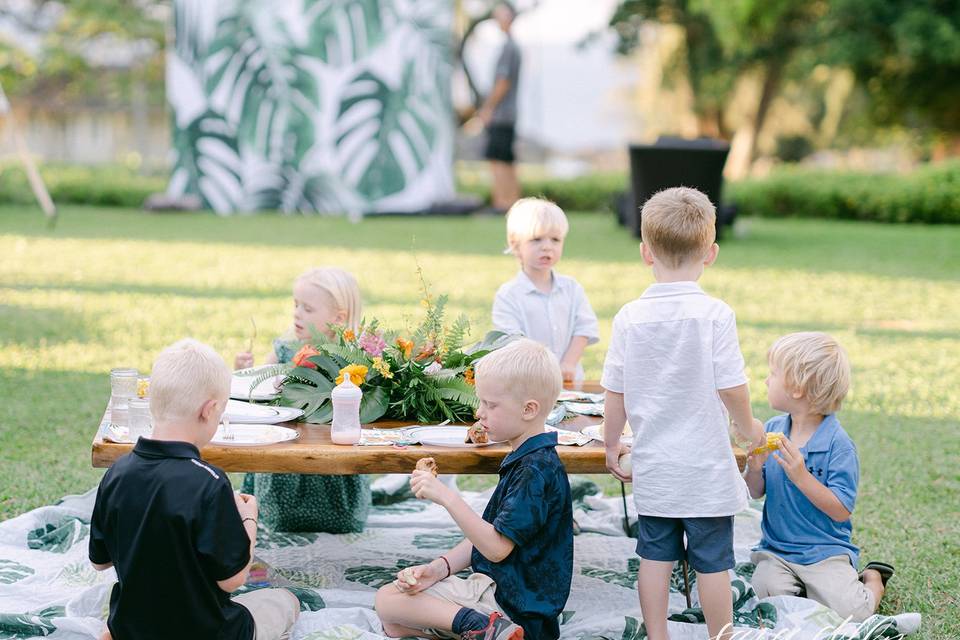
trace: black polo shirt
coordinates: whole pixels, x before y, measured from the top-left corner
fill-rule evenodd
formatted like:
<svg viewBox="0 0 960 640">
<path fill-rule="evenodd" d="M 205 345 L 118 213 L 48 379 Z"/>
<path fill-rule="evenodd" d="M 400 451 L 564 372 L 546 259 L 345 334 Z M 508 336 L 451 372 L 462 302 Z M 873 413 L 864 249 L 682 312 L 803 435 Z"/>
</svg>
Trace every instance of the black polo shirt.
<svg viewBox="0 0 960 640">
<path fill-rule="evenodd" d="M 108 626 L 114 640 L 146 639 L 251 640 L 254 636 L 254 622 L 248 610 L 235 602 L 216 583 L 234 576 L 249 563 L 249 539 L 239 515 L 230 481 L 224 472 L 202 461 L 196 447 L 188 443 L 140 438 L 132 453 L 122 457 L 106 472 L 99 486 L 91 523 L 89 557 L 96 564 L 114 563 L 119 579 L 111 594 Z"/>
<path fill-rule="evenodd" d="M 495 600 L 513 622 L 523 627 L 526 637 L 538 640 L 554 640 L 559 637 L 559 617 L 569 596 L 573 567 L 573 523 L 571 490 L 566 472 L 556 452 L 557 433 L 542 433 L 528 439 L 504 458 L 500 468 L 500 480 L 483 514 L 483 519 L 493 524 L 495 529 L 515 543 L 513 551 L 501 562 L 493 563 L 474 548 L 471 559 L 473 571 L 490 576 L 496 584 Z"/>
</svg>

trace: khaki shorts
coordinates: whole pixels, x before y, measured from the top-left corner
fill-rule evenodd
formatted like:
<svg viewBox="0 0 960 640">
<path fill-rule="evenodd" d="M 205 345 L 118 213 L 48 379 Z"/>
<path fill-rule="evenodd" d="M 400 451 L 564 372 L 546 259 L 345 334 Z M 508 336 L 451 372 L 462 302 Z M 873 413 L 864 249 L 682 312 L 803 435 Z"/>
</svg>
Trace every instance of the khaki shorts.
<svg viewBox="0 0 960 640">
<path fill-rule="evenodd" d="M 490 577 L 484 574 L 474 573 L 465 579 L 455 576 L 451 576 L 435 584 L 423 592 L 437 598 L 453 603 L 462 607 L 472 608 L 484 616 L 488 616 L 494 612 L 498 612 L 506 618 L 495 599 L 496 585 Z M 448 630 L 430 629 L 423 629 L 428 634 L 447 640 L 459 640 L 460 636 Z"/>
<path fill-rule="evenodd" d="M 834 556 L 810 565 L 802 565 L 789 562 L 774 554 L 763 551 L 754 551 L 750 557 L 756 568 L 751 583 L 758 597 L 762 598 L 779 595 L 791 595 L 809 598 L 835 611 L 844 618 L 849 618 L 854 622 L 862 622 L 876 611 L 877 605 L 874 594 L 860 581 L 858 573 L 846 555 Z"/>
<path fill-rule="evenodd" d="M 254 621 L 255 627 L 255 633 L 254 640 L 286 640 L 292 627 L 298 616 L 300 608 L 299 599 L 286 589 L 268 588 L 257 590 L 234 597 L 232 600 L 248 609 Z"/>
</svg>

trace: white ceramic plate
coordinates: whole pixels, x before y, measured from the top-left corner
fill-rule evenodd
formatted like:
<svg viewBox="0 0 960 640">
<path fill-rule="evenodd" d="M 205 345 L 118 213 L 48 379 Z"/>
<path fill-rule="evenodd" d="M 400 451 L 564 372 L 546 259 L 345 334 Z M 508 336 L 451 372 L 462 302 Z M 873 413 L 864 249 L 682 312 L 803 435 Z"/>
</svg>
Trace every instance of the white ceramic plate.
<svg viewBox="0 0 960 640">
<path fill-rule="evenodd" d="M 221 446 L 263 446 L 295 440 L 299 437 L 298 432 L 290 428 L 267 424 L 230 424 L 230 434 L 234 437 L 230 440 L 224 439 L 223 427 L 221 424 L 210 444 Z"/>
<path fill-rule="evenodd" d="M 232 399 L 228 401 L 224 415 L 231 423 L 242 424 L 276 424 L 295 420 L 303 415 L 303 410 L 289 407 L 259 405 Z"/>
<path fill-rule="evenodd" d="M 585 427 L 580 432 L 586 435 L 602 443 L 604 441 L 603 432 L 603 423 L 592 425 Z M 625 425 L 625 430 L 620 439 L 621 443 L 630 446 L 633 444 L 633 435 L 629 425 Z"/>
<path fill-rule="evenodd" d="M 259 376 L 261 370 L 276 365 L 266 365 L 257 367 L 234 372 L 231 378 L 231 384 L 230 397 L 240 400 L 266 401 L 276 399 L 279 395 L 275 385 L 282 380 L 284 376 L 274 376 L 258 384 L 251 394 L 251 385 Z"/>
<path fill-rule="evenodd" d="M 407 429 L 409 436 L 424 445 L 457 448 L 472 448 L 485 447 L 497 443 L 491 442 L 483 444 L 477 444 L 465 442 L 468 427 L 442 426 L 426 426 Z"/>
<path fill-rule="evenodd" d="M 558 435 L 558 444 L 562 446 L 581 446 L 593 440 L 589 435 L 578 432 L 560 429 L 547 425 L 545 428 L 546 432 L 556 432 Z"/>
</svg>

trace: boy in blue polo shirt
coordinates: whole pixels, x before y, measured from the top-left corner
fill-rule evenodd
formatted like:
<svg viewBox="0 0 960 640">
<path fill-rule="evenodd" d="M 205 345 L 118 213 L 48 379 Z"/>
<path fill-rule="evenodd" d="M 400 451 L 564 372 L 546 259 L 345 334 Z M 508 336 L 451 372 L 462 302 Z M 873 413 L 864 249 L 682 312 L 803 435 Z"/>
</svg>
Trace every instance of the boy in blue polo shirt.
<svg viewBox="0 0 960 640">
<path fill-rule="evenodd" d="M 559 362 L 547 348 L 529 339 L 520 339 L 482 358 L 476 365 L 477 417 L 492 441 L 509 442 L 512 450 L 501 463 L 500 480 L 481 518 L 454 492 L 428 471 L 413 471 L 410 487 L 418 498 L 431 500 L 447 509 L 464 533 L 465 540 L 432 562 L 400 571 L 396 581 L 378 590 L 375 607 L 388 637 L 429 635 L 433 637 L 474 640 L 554 640 L 560 636 L 558 619 L 569 594 L 573 565 L 572 502 L 568 478 L 556 452 L 557 436 L 544 430 L 545 420 L 562 388 Z M 465 580 L 454 575 L 472 565 L 473 573 Z"/>
<path fill-rule="evenodd" d="M 152 366 L 150 392 L 154 429 L 151 439 L 141 437 L 131 453 L 120 458 L 105 474 L 98 489 L 90 525 L 89 559 L 97 570 L 116 569 L 118 579 L 110 596 L 108 630 L 101 639 L 177 640 L 285 640 L 299 612 L 299 601 L 291 592 L 281 589 L 261 589 L 231 598 L 230 594 L 246 582 L 257 534 L 257 505 L 254 496 L 234 494 L 227 474 L 202 460 L 198 450 L 212 440 L 229 397 L 230 371 L 220 356 L 208 346 L 187 338 L 165 349 Z"/>
<path fill-rule="evenodd" d="M 766 452 L 750 455 L 745 478 L 754 499 L 766 495 L 762 523 L 762 538 L 751 557 L 756 566 L 752 584 L 758 596 L 793 595 L 811 598 L 858 623 L 875 613 L 893 568 L 886 563 L 872 562 L 859 575 L 855 568 L 860 550 L 851 542 L 852 526 L 850 518 L 855 505 L 859 475 L 859 464 L 855 445 L 835 417 L 849 388 L 850 370 L 845 350 L 830 336 L 816 331 L 786 335 L 775 342 L 769 352 L 768 400 L 773 409 L 788 412 L 766 422 L 766 432 L 783 434 L 772 457 Z"/>
</svg>

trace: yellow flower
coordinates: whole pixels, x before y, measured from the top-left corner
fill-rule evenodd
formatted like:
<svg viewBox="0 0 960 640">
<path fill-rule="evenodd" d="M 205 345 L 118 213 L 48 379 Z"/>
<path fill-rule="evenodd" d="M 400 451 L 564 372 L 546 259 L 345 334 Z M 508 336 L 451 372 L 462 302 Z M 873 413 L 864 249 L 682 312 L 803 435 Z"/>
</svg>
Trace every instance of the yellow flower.
<svg viewBox="0 0 960 640">
<path fill-rule="evenodd" d="M 468 367 L 464 372 L 464 381 L 471 386 L 475 386 L 475 380 L 474 371 L 473 367 Z"/>
<path fill-rule="evenodd" d="M 351 329 L 346 329 L 343 333 L 343 338 L 345 342 L 354 342 L 356 338 L 354 331 Z"/>
<path fill-rule="evenodd" d="M 336 384 L 340 384 L 343 382 L 345 374 L 350 376 L 352 383 L 359 386 L 364 382 L 368 372 L 368 367 L 362 365 L 352 364 L 340 370 L 339 375 L 336 380 Z"/>
<path fill-rule="evenodd" d="M 389 363 L 385 361 L 382 357 L 375 357 L 372 361 L 373 368 L 385 378 L 390 379 L 394 377 L 390 369 Z"/>
<path fill-rule="evenodd" d="M 137 393 L 138 397 L 142 399 L 147 397 L 149 393 L 149 378 L 139 378 L 137 384 Z"/>
</svg>

